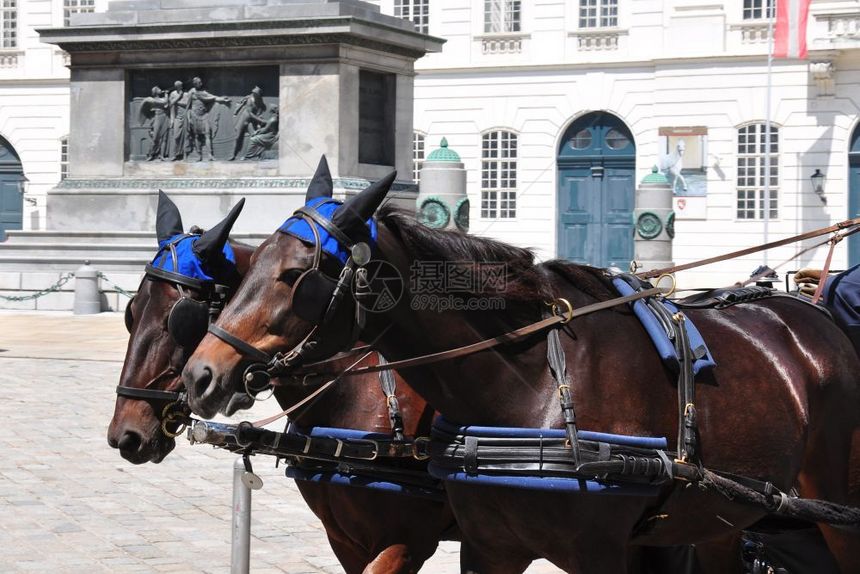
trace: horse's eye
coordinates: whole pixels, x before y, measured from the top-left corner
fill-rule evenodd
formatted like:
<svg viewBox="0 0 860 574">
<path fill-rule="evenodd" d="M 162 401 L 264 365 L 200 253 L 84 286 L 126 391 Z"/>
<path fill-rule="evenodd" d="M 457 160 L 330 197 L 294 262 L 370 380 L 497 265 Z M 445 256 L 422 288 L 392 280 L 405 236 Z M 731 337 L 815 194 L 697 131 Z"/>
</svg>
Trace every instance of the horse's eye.
<svg viewBox="0 0 860 574">
<path fill-rule="evenodd" d="M 295 284 L 299 277 L 302 273 L 302 270 L 293 268 L 285 271 L 280 274 L 279 280 L 284 282 L 291 287 Z"/>
</svg>

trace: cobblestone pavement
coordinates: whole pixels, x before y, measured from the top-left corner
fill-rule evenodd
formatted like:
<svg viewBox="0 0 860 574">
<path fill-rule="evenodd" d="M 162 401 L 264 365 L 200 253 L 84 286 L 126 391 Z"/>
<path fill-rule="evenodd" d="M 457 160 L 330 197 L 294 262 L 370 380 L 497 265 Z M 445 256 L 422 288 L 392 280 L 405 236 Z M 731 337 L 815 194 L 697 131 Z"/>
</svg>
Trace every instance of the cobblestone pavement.
<svg viewBox="0 0 860 574">
<path fill-rule="evenodd" d="M 234 455 L 203 446 L 193 447 L 180 438 L 176 449 L 160 464 L 130 465 L 106 444 L 106 429 L 113 412 L 114 393 L 127 340 L 120 313 L 76 317 L 64 312 L 38 313 L 0 312 L 0 443 L 3 458 L 0 479 L 0 572 L 43 572 L 75 574 L 153 572 L 229 573 L 232 470 Z M 293 482 L 284 478 L 282 472 L 258 459 L 254 469 L 265 481 L 263 490 L 255 492 L 253 503 L 251 571 L 256 574 L 283 572 L 294 574 L 343 572 L 328 545 L 321 524 L 303 502 Z M 458 571 L 458 544 L 445 542 L 421 572 L 449 573 Z M 551 574 L 559 571 L 542 561 L 532 565 L 529 574 Z M 268 411 L 255 409 L 254 418 Z"/>
</svg>

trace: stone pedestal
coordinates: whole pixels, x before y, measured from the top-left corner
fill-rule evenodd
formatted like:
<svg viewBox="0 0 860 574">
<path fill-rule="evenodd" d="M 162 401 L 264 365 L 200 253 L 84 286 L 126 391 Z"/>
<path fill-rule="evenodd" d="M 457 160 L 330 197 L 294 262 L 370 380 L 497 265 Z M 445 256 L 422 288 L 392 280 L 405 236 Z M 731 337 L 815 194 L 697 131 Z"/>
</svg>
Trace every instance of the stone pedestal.
<svg viewBox="0 0 860 574">
<path fill-rule="evenodd" d="M 634 242 L 634 259 L 638 265 L 638 272 L 674 266 L 672 259 L 672 241 L 674 237 L 674 212 L 672 208 L 672 188 L 667 178 L 654 167 L 651 174 L 644 178 L 637 189 L 633 216 L 635 233 Z"/>
<path fill-rule="evenodd" d="M 321 154 L 327 156 L 338 194 L 351 193 L 396 168 L 395 196 L 411 201 L 416 191 L 410 180 L 411 168 L 413 62 L 427 52 L 441 50 L 442 40 L 417 33 L 410 22 L 381 14 L 375 6 L 355 0 L 153 0 L 112 1 L 106 13 L 74 14 L 71 27 L 40 30 L 42 41 L 55 44 L 70 53 L 71 85 L 70 176 L 48 194 L 47 207 L 49 230 L 153 230 L 157 189 L 167 191 L 192 222 L 218 221 L 240 197 L 247 197 L 246 209 L 234 229 L 247 232 L 272 231 L 300 202 Z M 199 154 L 168 143 L 168 152 L 146 162 L 157 136 L 158 119 L 153 109 L 164 109 L 170 129 L 171 121 L 170 92 L 190 92 L 194 78 L 201 78 L 197 89 L 222 99 L 209 105 L 208 124 L 198 132 L 210 131 L 214 161 L 196 161 Z M 253 135 L 267 146 L 257 159 L 229 161 L 237 137 L 245 138 L 239 157 L 247 155 Z M 257 120 L 238 133 L 254 87 L 263 91 Z M 169 160 L 176 148 L 186 152 L 181 160 Z M 183 82 L 183 90 L 174 90 L 174 81 Z M 267 127 L 277 138 L 264 136 Z"/>
<path fill-rule="evenodd" d="M 449 148 L 447 140 L 443 137 L 439 148 L 430 153 L 424 161 L 420 174 L 419 194 L 416 203 L 416 211 L 419 221 L 428 226 L 439 229 L 458 230 L 468 233 L 470 207 L 466 189 L 466 172 L 458 154 Z"/>
</svg>

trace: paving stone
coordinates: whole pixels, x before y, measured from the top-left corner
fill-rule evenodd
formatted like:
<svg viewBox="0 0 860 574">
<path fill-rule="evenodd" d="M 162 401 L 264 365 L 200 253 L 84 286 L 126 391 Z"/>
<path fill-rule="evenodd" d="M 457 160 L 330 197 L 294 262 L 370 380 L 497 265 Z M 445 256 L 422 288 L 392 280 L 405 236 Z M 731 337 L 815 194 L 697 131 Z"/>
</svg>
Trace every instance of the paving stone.
<svg viewBox="0 0 860 574">
<path fill-rule="evenodd" d="M 178 441 L 177 448 L 160 464 L 130 465 L 106 444 L 105 433 L 114 409 L 113 387 L 117 384 L 127 341 L 121 314 L 78 316 L 61 312 L 0 312 L 0 373 L 0 420 L 16 434 L 0 436 L 3 459 L 0 480 L 0 572 L 48 572 L 64 574 L 128 574 L 139 572 L 230 574 L 230 554 L 232 467 L 235 455 Z M 322 525 L 304 503 L 294 483 L 283 477 L 283 471 L 261 460 L 254 466 L 265 482 L 264 489 L 254 494 L 251 563 L 253 573 L 339 574 L 343 572 L 329 546 Z M 421 573 L 438 574 L 459 571 L 458 544 L 445 541 Z M 560 572 L 543 561 L 531 566 L 529 574 L 548 574 Z M 269 406 L 254 415 L 267 416 L 275 406 Z"/>
</svg>

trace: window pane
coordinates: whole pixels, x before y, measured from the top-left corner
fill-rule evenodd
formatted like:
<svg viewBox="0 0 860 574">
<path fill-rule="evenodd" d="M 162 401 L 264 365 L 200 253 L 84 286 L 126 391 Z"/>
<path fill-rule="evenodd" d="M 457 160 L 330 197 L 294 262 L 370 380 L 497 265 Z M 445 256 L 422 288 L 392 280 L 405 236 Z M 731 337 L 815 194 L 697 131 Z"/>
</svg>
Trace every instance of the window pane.
<svg viewBox="0 0 860 574">
<path fill-rule="evenodd" d="M 766 155 L 767 144 L 765 124 L 759 123 L 738 128 L 737 187 L 737 219 L 764 219 L 766 210 L 768 218 L 777 218 L 778 213 L 779 157 L 777 152 L 778 148 L 778 128 L 771 125 L 771 153 Z M 770 196 L 766 207 L 764 187 L 769 186 Z M 770 165 L 765 164 L 769 159 Z"/>
<path fill-rule="evenodd" d="M 516 218 L 517 154 L 517 134 L 502 130 L 482 134 L 481 147 L 482 159 L 481 178 L 482 194 L 481 217 L 486 218 Z"/>
</svg>

